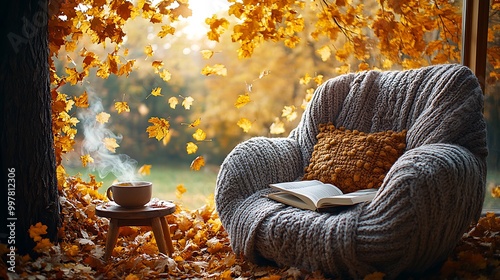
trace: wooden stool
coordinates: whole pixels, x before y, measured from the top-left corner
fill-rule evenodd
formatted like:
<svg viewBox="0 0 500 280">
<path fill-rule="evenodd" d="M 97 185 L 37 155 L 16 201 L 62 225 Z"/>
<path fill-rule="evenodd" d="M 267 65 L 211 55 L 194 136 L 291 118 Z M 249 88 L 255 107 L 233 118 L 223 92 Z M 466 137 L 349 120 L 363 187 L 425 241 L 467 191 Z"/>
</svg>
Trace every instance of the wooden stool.
<svg viewBox="0 0 500 280">
<path fill-rule="evenodd" d="M 108 202 L 97 206 L 95 211 L 97 216 L 105 217 L 110 219 L 109 230 L 106 241 L 105 260 L 106 262 L 111 255 L 117 240 L 119 227 L 124 226 L 151 226 L 160 252 L 168 255 L 171 257 L 174 250 L 170 235 L 169 227 L 165 216 L 171 214 L 175 211 L 176 206 L 172 203 L 160 200 L 153 203 L 151 202 L 140 208 L 125 208 L 120 206 L 113 202 Z"/>
</svg>

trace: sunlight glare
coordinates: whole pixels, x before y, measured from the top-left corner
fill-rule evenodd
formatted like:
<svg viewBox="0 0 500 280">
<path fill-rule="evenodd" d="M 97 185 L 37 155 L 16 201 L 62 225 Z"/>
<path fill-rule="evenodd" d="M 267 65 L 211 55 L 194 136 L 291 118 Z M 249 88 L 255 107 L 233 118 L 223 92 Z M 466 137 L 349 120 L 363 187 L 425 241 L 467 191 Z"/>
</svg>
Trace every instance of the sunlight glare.
<svg viewBox="0 0 500 280">
<path fill-rule="evenodd" d="M 192 16 L 191 16 L 184 20 L 187 24 L 187 26 L 183 28 L 183 32 L 187 35 L 188 39 L 195 40 L 199 39 L 205 36 L 209 29 L 208 25 L 205 23 L 205 19 L 212 17 L 212 15 L 222 11 L 228 8 L 229 4 L 226 0 L 189 0 L 189 7 L 192 11 Z"/>
</svg>

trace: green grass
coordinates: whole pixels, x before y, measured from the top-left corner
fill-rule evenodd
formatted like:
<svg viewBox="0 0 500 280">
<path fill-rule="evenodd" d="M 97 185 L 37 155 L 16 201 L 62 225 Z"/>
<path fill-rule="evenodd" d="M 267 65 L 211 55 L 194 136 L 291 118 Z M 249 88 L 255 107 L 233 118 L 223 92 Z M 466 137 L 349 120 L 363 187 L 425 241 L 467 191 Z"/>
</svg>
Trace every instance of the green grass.
<svg viewBox="0 0 500 280">
<path fill-rule="evenodd" d="M 202 167 L 199 172 L 191 170 L 188 165 L 181 164 L 177 166 L 153 165 L 150 174 L 142 177 L 141 180 L 148 181 L 153 183 L 153 197 L 169 201 L 174 201 L 176 204 L 181 205 L 186 209 L 196 209 L 206 204 L 208 199 L 212 196 L 214 192 L 218 168 L 208 166 Z M 116 178 L 113 174 L 109 174 L 105 178 L 101 178 L 91 171 L 90 173 L 96 175 L 96 180 L 103 182 L 103 186 L 99 190 L 103 195 Z M 75 175 L 80 172 L 83 180 L 88 180 L 88 169 L 82 168 L 66 167 L 66 172 L 70 175 Z M 179 199 L 176 195 L 176 189 L 181 183 L 187 190 Z"/>
<path fill-rule="evenodd" d="M 491 196 L 491 189 L 496 186 L 500 184 L 500 170 L 495 170 L 489 169 L 488 172 L 487 177 L 486 192 L 484 204 L 483 209 L 487 211 L 489 210 L 491 211 L 500 212 L 500 198 L 495 198 Z"/>
</svg>

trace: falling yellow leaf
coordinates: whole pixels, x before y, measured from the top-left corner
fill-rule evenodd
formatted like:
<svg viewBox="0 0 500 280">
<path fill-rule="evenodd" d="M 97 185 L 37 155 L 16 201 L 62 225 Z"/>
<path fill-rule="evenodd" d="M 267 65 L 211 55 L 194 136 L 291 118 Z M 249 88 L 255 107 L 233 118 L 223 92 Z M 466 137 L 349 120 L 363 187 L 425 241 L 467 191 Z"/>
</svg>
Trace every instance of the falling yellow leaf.
<svg viewBox="0 0 500 280">
<path fill-rule="evenodd" d="M 123 112 L 130 112 L 130 109 L 127 102 L 115 102 L 115 108 L 118 112 L 119 114 Z"/>
<path fill-rule="evenodd" d="M 225 66 L 221 64 L 216 64 L 212 66 L 208 66 L 208 65 L 203 68 L 201 73 L 207 76 L 212 75 L 227 76 L 227 70 Z"/>
<path fill-rule="evenodd" d="M 119 147 L 119 143 L 118 145 L 115 138 L 104 138 L 102 141 L 106 149 L 113 153 L 117 152 L 116 151 L 116 148 Z"/>
<path fill-rule="evenodd" d="M 151 95 L 156 96 L 164 96 L 161 93 L 162 88 L 160 87 L 158 87 L 156 88 L 151 91 Z"/>
<path fill-rule="evenodd" d="M 82 94 L 82 95 L 78 97 L 74 97 L 75 105 L 76 106 L 82 108 L 87 108 L 89 106 L 88 99 L 88 95 L 86 91 Z"/>
<path fill-rule="evenodd" d="M 284 124 L 280 119 L 276 118 L 274 123 L 271 125 L 270 129 L 270 133 L 273 134 L 281 134 L 285 132 Z"/>
<path fill-rule="evenodd" d="M 150 173 L 152 165 L 145 164 L 138 169 L 138 173 L 142 175 L 150 175 Z"/>
<path fill-rule="evenodd" d="M 205 161 L 203 156 L 199 156 L 193 160 L 190 166 L 191 169 L 196 171 L 201 170 L 199 169 L 205 165 Z"/>
<path fill-rule="evenodd" d="M 238 126 L 242 128 L 244 132 L 248 132 L 250 129 L 252 125 L 252 122 L 249 120 L 245 118 L 241 118 L 237 123 Z"/>
<path fill-rule="evenodd" d="M 186 146 L 186 150 L 188 154 L 191 154 L 196 153 L 197 149 L 198 151 L 198 147 L 195 143 L 191 142 L 188 142 Z"/>
<path fill-rule="evenodd" d="M 235 107 L 239 109 L 240 108 L 244 106 L 251 101 L 251 99 L 248 92 L 243 95 L 239 95 L 234 105 L 235 105 Z"/>
<path fill-rule="evenodd" d="M 210 59 L 214 54 L 214 52 L 210 50 L 203 50 L 199 51 L 201 52 L 203 58 L 206 59 Z"/>
<path fill-rule="evenodd" d="M 93 163 L 94 161 L 94 159 L 88 154 L 84 155 L 83 155 L 80 157 L 82 164 L 83 167 L 86 167 L 88 163 Z"/>
<path fill-rule="evenodd" d="M 173 133 L 169 133 L 163 138 L 162 142 L 163 146 L 166 146 L 170 141 Z"/>
<path fill-rule="evenodd" d="M 162 61 L 155 60 L 157 61 L 153 61 L 152 64 L 153 68 L 155 68 L 155 73 L 159 73 L 159 69 L 163 67 L 163 65 L 164 65 Z"/>
<path fill-rule="evenodd" d="M 170 106 L 170 108 L 175 109 L 176 106 L 179 102 L 177 97 L 170 97 L 168 101 L 168 102 Z"/>
<path fill-rule="evenodd" d="M 153 54 L 153 49 L 151 45 L 147 45 L 144 49 L 145 54 L 149 57 L 151 57 Z"/>
<path fill-rule="evenodd" d="M 197 119 L 190 124 L 189 125 L 190 129 L 191 128 L 198 126 L 201 122 L 201 118 L 199 118 Z"/>
<path fill-rule="evenodd" d="M 158 33 L 158 37 L 160 38 L 164 38 L 165 36 L 169 34 L 173 35 L 175 33 L 176 29 L 173 27 L 169 25 L 163 25 L 161 28 L 163 29 Z"/>
<path fill-rule="evenodd" d="M 310 82 L 312 78 L 307 72 L 304 76 L 305 77 L 300 78 L 300 79 L 299 83 L 303 85 L 306 85 Z"/>
<path fill-rule="evenodd" d="M 189 96 L 185 98 L 184 99 L 182 103 L 182 106 L 187 110 L 189 110 L 191 106 L 194 101 L 194 100 L 195 99 L 190 96 Z"/>
<path fill-rule="evenodd" d="M 96 115 L 96 121 L 102 124 L 107 123 L 109 120 L 110 116 L 111 115 L 105 112 L 101 112 Z"/>
<path fill-rule="evenodd" d="M 287 121 L 292 121 L 297 118 L 297 114 L 296 107 L 292 105 L 293 106 L 284 106 L 284 108 L 282 111 L 282 117 L 286 117 Z"/>
<path fill-rule="evenodd" d="M 202 141 L 206 139 L 206 133 L 201 129 L 197 129 L 195 133 L 192 135 L 194 139 L 198 141 Z"/>
<path fill-rule="evenodd" d="M 329 47 L 328 46 L 324 46 L 322 47 L 316 51 L 320 56 L 322 60 L 322 61 L 326 61 L 330 58 L 331 54 L 331 51 Z"/>
<path fill-rule="evenodd" d="M 149 122 L 153 124 L 154 125 L 148 126 L 146 130 L 149 134 L 149 138 L 153 138 L 154 137 L 159 141 L 161 140 L 168 135 L 170 127 L 170 125 L 169 121 L 163 118 L 152 117 L 147 121 Z"/>
<path fill-rule="evenodd" d="M 178 186 L 177 184 L 176 191 L 176 196 L 179 200 L 182 196 L 187 190 L 184 186 L 183 184 L 179 184 Z"/>
<path fill-rule="evenodd" d="M 159 75 L 165 82 L 169 82 L 171 78 L 171 74 L 168 70 L 164 69 L 163 70 L 163 71 L 159 73 Z"/>
</svg>

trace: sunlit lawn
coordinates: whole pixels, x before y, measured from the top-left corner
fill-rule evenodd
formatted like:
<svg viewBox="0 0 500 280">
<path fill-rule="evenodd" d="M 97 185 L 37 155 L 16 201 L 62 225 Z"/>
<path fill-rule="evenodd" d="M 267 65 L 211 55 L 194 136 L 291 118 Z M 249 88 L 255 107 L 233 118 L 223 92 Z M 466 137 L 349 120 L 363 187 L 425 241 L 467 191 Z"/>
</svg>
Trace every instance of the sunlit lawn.
<svg viewBox="0 0 500 280">
<path fill-rule="evenodd" d="M 491 189 L 496 186 L 500 184 L 500 171 L 496 170 L 492 170 L 490 169 L 488 170 L 487 179 L 487 183 L 485 200 L 483 208 L 487 211 L 495 211 L 496 213 L 500 213 L 500 198 L 495 198 L 491 196 Z"/>
<path fill-rule="evenodd" d="M 217 167 L 202 167 L 200 171 L 194 171 L 190 169 L 188 164 L 184 165 L 173 166 L 159 165 L 153 165 L 150 174 L 142 177 L 142 180 L 153 182 L 153 197 L 165 200 L 173 201 L 187 209 L 193 210 L 203 206 L 213 194 L 218 170 Z M 96 177 L 96 179 L 103 182 L 103 187 L 98 191 L 104 194 L 106 190 L 113 182 L 116 179 L 112 173 L 104 178 Z M 68 175 L 72 175 L 81 174 L 83 179 L 87 180 L 89 171 L 84 168 L 76 168 L 66 167 Z M 188 190 L 179 199 L 176 195 L 177 186 L 181 184 Z"/>
</svg>

